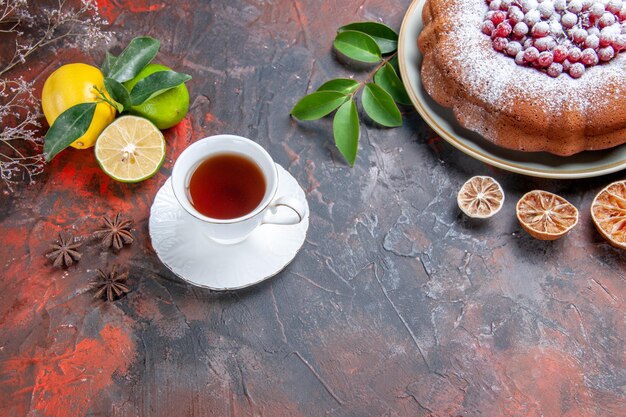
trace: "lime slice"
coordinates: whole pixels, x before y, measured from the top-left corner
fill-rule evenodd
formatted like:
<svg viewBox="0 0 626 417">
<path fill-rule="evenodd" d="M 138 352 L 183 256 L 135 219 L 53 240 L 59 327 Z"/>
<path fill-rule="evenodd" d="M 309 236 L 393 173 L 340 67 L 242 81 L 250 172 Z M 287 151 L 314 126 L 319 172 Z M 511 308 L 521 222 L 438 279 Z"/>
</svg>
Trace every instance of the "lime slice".
<svg viewBox="0 0 626 417">
<path fill-rule="evenodd" d="M 98 138 L 95 147 L 95 155 L 98 162 L 105 173 L 117 181 L 126 182 L 137 182 L 142 181 L 154 175 L 162 165 L 165 155 L 165 141 L 163 135 L 156 126 L 146 119 L 135 116 L 124 116 L 118 118 L 104 129 Z"/>
</svg>

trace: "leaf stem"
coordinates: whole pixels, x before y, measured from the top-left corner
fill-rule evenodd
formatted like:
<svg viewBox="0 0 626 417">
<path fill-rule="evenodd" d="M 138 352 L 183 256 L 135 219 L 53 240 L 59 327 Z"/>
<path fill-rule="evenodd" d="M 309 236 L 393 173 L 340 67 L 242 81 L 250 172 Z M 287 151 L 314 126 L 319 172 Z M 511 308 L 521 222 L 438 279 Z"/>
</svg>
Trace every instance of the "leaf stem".
<svg viewBox="0 0 626 417">
<path fill-rule="evenodd" d="M 104 102 L 108 104 L 114 108 L 118 110 L 121 105 L 121 104 L 112 101 L 106 98 L 103 91 L 99 88 L 95 86 L 94 85 L 94 89 L 98 92 L 98 102 Z"/>
<path fill-rule="evenodd" d="M 397 51 L 396 51 L 383 59 L 377 66 L 374 70 L 369 73 L 367 78 L 363 81 L 360 82 L 358 86 L 350 95 L 351 98 L 354 98 L 357 93 L 361 90 L 363 86 L 365 86 L 368 82 L 372 80 L 378 70 L 379 70 L 390 61 L 397 55 Z"/>
</svg>

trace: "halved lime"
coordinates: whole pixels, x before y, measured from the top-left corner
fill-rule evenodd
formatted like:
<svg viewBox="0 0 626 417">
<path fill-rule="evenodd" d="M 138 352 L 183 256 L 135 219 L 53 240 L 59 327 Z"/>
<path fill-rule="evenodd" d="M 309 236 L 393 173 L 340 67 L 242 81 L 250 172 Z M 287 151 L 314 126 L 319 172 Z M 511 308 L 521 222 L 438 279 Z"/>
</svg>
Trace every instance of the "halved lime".
<svg viewBox="0 0 626 417">
<path fill-rule="evenodd" d="M 105 173 L 117 181 L 132 183 L 142 181 L 154 175 L 162 165 L 165 157 L 165 141 L 163 135 L 159 129 L 147 119 L 135 116 L 124 116 L 118 118 L 104 129 L 98 138 L 95 147 L 95 155 L 98 162 Z"/>
</svg>

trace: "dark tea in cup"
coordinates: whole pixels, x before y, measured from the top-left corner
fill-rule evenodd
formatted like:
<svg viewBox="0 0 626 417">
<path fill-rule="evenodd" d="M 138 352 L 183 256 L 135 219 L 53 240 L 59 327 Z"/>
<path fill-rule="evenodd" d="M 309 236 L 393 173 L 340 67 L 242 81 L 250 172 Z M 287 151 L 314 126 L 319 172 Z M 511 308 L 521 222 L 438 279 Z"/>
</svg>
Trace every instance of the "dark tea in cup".
<svg viewBox="0 0 626 417">
<path fill-rule="evenodd" d="M 253 211 L 262 201 L 266 192 L 266 179 L 260 167 L 251 159 L 243 155 L 235 153 L 219 153 L 210 156 L 199 164 L 191 176 L 189 186 L 189 198 L 192 205 L 198 212 L 208 217 L 221 220 L 241 217 Z"/>
</svg>

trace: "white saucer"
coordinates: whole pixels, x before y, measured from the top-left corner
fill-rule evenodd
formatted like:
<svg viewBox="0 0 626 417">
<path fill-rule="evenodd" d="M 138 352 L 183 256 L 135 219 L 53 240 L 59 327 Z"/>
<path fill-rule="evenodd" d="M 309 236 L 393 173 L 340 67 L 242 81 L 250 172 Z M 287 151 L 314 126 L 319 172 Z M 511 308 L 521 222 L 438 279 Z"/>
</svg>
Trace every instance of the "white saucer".
<svg viewBox="0 0 626 417">
<path fill-rule="evenodd" d="M 215 290 L 231 290 L 243 288 L 260 282 L 279 273 L 294 259 L 304 242 L 309 224 L 308 205 L 304 192 L 294 177 L 277 163 L 279 182 L 276 198 L 287 195 L 300 199 L 305 205 L 307 216 L 297 225 L 261 225 L 243 242 L 233 245 L 221 245 L 202 235 L 190 216 L 180 205 L 174 196 L 170 177 L 158 192 L 151 208 L 149 223 L 149 230 L 153 247 L 161 261 L 175 274 L 182 279 L 194 285 Z"/>
</svg>

